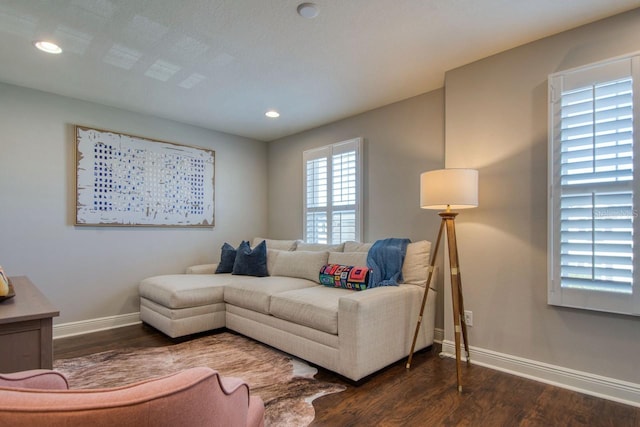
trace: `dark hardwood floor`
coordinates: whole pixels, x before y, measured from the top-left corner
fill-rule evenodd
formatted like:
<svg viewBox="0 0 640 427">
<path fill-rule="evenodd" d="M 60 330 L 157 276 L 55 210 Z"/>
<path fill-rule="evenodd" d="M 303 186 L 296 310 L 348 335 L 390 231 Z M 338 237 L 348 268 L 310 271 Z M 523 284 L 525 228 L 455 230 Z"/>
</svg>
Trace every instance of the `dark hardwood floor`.
<svg viewBox="0 0 640 427">
<path fill-rule="evenodd" d="M 563 389 L 478 366 L 465 367 L 463 373 L 463 393 L 456 392 L 455 360 L 439 358 L 437 348 L 416 353 L 410 370 L 405 369 L 405 359 L 355 385 L 333 373 L 320 368 L 316 378 L 343 384 L 347 387 L 346 391 L 321 397 L 313 402 L 317 416 L 311 426 L 563 426 L 613 427 L 640 426 L 640 408 L 625 405 Z M 185 341 L 194 337 L 171 339 L 147 325 L 136 325 L 79 336 L 54 340 L 54 358 L 59 359 L 80 356 L 116 348 L 163 346 Z"/>
</svg>

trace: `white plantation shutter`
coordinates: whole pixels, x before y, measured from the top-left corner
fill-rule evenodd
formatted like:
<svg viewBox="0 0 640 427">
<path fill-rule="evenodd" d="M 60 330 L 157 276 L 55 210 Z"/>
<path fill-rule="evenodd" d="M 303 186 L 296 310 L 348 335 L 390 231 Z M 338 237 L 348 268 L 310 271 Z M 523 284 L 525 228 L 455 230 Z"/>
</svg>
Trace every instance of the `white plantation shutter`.
<svg viewBox="0 0 640 427">
<path fill-rule="evenodd" d="M 635 129 L 638 119 L 634 117 L 634 105 L 638 105 L 638 66 L 640 62 L 637 57 L 621 59 L 552 75 L 549 80 L 550 107 L 549 246 L 549 303 L 559 305 L 630 314 L 640 314 L 637 280 L 639 271 L 634 266 L 638 245 L 634 243 L 638 235 L 637 207 L 638 193 L 638 144 L 634 142 Z"/>
<path fill-rule="evenodd" d="M 362 140 L 359 138 L 303 152 L 304 179 L 304 241 L 312 243 L 339 243 L 349 240 L 360 240 L 361 234 L 361 175 L 362 171 L 361 162 Z"/>
<path fill-rule="evenodd" d="M 328 167 L 328 153 L 320 152 L 324 157 L 313 158 L 305 162 L 306 166 L 305 176 L 306 206 L 305 240 L 315 242 L 326 241 L 328 237 L 327 211 L 328 203 L 329 176 Z"/>
</svg>

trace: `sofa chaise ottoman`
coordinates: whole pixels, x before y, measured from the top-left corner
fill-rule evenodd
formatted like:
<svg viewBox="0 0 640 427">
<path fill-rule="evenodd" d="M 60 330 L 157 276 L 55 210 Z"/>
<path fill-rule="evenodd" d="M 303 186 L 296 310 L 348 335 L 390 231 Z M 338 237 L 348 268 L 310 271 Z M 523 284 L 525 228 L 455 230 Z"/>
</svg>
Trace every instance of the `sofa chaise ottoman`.
<svg viewBox="0 0 640 427">
<path fill-rule="evenodd" d="M 142 321 L 174 337 L 225 327 L 335 372 L 356 381 L 408 355 L 412 341 L 429 270 L 430 242 L 422 241 L 408 244 L 402 271 L 405 281 L 397 286 L 384 286 L 361 291 L 323 286 L 319 282 L 319 271 L 325 264 L 366 265 L 366 255 L 372 244 L 349 242 L 339 245 L 319 245 L 300 242 L 266 239 L 268 277 L 257 277 L 229 274 L 215 274 L 216 264 L 189 267 L 186 274 L 166 275 L 147 278 L 140 283 L 140 315 Z M 415 350 L 423 349 L 433 343 L 436 291 L 432 281 Z M 256 238 L 254 246 L 264 239 Z"/>
</svg>

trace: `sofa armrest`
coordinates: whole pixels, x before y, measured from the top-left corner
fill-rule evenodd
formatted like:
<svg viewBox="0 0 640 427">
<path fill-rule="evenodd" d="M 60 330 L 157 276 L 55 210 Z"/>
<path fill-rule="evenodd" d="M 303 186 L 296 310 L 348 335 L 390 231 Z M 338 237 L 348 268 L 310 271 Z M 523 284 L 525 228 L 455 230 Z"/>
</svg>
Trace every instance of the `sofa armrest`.
<svg viewBox="0 0 640 427">
<path fill-rule="evenodd" d="M 186 269 L 186 274 L 214 274 L 217 268 L 218 264 L 219 263 L 213 263 L 211 264 L 204 264 L 191 266 Z"/>
<path fill-rule="evenodd" d="M 340 373 L 356 381 L 376 371 L 381 366 L 385 366 L 395 362 L 408 355 L 411 347 L 425 287 L 404 284 L 399 286 L 381 287 L 357 292 L 339 299 L 338 334 L 342 351 L 341 359 L 353 361 L 345 368 L 350 371 Z M 432 289 L 436 287 L 432 282 L 424 312 L 416 347 L 416 351 L 432 344 L 435 325 L 435 302 L 437 292 Z"/>
<path fill-rule="evenodd" d="M 0 374 L 0 387 L 33 389 L 56 390 L 64 390 L 68 389 L 68 382 L 65 376 L 61 372 L 44 369 L 35 369 L 20 372 Z"/>
</svg>

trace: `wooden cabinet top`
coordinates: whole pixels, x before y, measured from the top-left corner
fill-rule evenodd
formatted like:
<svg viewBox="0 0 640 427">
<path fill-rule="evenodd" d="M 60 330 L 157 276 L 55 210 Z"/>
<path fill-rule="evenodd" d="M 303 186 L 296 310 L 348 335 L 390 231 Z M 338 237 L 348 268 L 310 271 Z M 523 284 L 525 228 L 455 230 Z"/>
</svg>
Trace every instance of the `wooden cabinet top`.
<svg viewBox="0 0 640 427">
<path fill-rule="evenodd" d="M 59 310 L 49 302 L 45 296 L 40 291 L 26 276 L 18 276 L 10 278 L 15 292 L 15 296 L 7 300 L 0 302 L 0 324 L 11 323 L 19 321 L 23 321 L 55 317 L 59 315 Z"/>
</svg>

